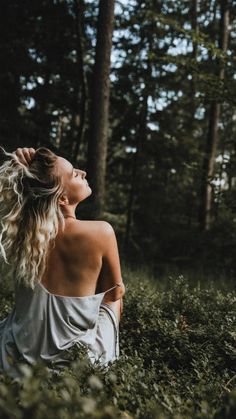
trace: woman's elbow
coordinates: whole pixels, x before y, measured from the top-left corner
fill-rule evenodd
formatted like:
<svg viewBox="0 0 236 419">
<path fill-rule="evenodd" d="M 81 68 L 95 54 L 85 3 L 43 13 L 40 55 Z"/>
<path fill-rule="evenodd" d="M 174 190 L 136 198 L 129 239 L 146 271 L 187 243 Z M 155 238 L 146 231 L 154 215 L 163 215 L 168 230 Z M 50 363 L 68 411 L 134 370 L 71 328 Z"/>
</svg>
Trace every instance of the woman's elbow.
<svg viewBox="0 0 236 419">
<path fill-rule="evenodd" d="M 122 282 L 122 285 L 116 288 L 116 297 L 115 301 L 120 299 L 124 296 L 125 292 L 125 286 Z"/>
<path fill-rule="evenodd" d="M 122 285 L 121 285 L 117 287 L 109 293 L 107 295 L 106 299 L 112 302 L 114 302 L 120 299 L 124 296 L 125 292 L 125 287 L 123 283 Z"/>
<path fill-rule="evenodd" d="M 119 288 L 118 286 L 118 291 L 120 292 L 120 296 L 119 299 L 123 297 L 124 296 L 126 291 L 125 286 L 122 282 L 122 284 Z"/>
</svg>

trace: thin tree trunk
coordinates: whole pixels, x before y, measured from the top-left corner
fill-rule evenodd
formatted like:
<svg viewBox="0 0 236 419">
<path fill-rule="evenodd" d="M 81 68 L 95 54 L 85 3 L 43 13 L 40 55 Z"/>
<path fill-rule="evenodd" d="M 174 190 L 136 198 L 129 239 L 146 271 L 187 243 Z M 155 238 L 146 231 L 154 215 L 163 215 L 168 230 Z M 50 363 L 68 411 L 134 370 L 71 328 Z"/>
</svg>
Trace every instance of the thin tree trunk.
<svg viewBox="0 0 236 419">
<path fill-rule="evenodd" d="M 103 212 L 105 200 L 105 185 L 106 163 L 107 152 L 108 130 L 109 99 L 110 83 L 109 75 L 110 71 L 110 58 L 112 43 L 112 39 L 114 20 L 114 0 L 100 0 L 99 7 L 95 61 L 93 76 L 92 101 L 91 108 L 91 117 L 90 122 L 91 130 L 88 144 L 87 165 L 88 177 L 89 183 L 92 189 L 92 198 L 91 202 L 93 206 L 91 216 L 94 218 L 100 218 Z"/>
<path fill-rule="evenodd" d="M 194 70 L 192 71 L 191 88 L 191 108 L 192 128 L 194 125 L 194 119 L 196 107 L 195 100 L 196 87 L 195 84 L 195 77 Z M 197 21 L 198 11 L 198 0 L 193 0 L 192 5 L 192 29 L 195 33 L 195 36 L 198 32 L 198 25 Z M 196 63 L 197 57 L 197 49 L 198 45 L 196 40 L 193 40 L 193 46 L 192 44 L 193 49 L 192 54 L 192 58 Z"/>
<path fill-rule="evenodd" d="M 190 92 L 191 96 L 190 109 L 190 114 L 191 120 L 190 125 L 192 133 L 193 136 L 194 134 L 195 123 L 196 101 L 195 97 L 196 95 L 196 90 L 195 73 L 194 68 L 197 61 L 197 54 L 198 44 L 197 40 L 193 40 L 192 43 L 192 49 L 193 47 L 192 55 L 192 59 L 193 63 L 192 64 L 193 68 L 192 73 L 192 77 L 190 83 Z M 197 19 L 198 15 L 198 6 L 199 0 L 193 0 L 192 4 L 191 13 L 191 21 L 192 29 L 195 33 L 195 37 L 198 33 L 198 23 Z M 188 203 L 188 227 L 190 228 L 192 224 L 193 212 L 195 202 L 194 201 L 194 197 L 192 194 L 191 198 Z M 197 184 L 197 182 L 194 183 Z"/>
<path fill-rule="evenodd" d="M 76 166 L 80 146 L 83 140 L 86 109 L 87 96 L 86 87 L 86 80 L 84 70 L 83 49 L 83 38 L 84 34 L 83 27 L 83 21 L 84 5 L 81 0 L 74 0 L 74 6 L 76 21 L 77 55 L 78 74 L 77 81 L 75 85 L 74 103 L 73 118 L 72 126 L 73 132 L 73 142 L 72 146 L 73 154 L 73 161 Z"/>
<path fill-rule="evenodd" d="M 232 189 L 232 173 L 233 173 L 231 161 L 229 162 L 228 177 L 228 192 L 231 193 Z"/>
<path fill-rule="evenodd" d="M 128 199 L 127 214 L 126 228 L 125 232 L 124 245 L 124 253 L 128 248 L 130 237 L 130 233 L 132 221 L 133 207 L 134 199 L 136 191 L 136 182 L 138 169 L 139 157 L 141 149 L 142 143 L 142 139 L 146 138 L 147 115 L 147 111 L 148 107 L 147 102 L 148 98 L 147 94 L 143 99 L 143 106 L 140 117 L 140 122 L 138 132 L 138 139 L 136 145 L 136 152 L 134 153 L 132 169 L 131 180 L 130 191 Z"/>
<path fill-rule="evenodd" d="M 140 121 L 138 131 L 137 141 L 136 146 L 136 152 L 134 155 L 132 169 L 131 180 L 130 191 L 128 199 L 127 213 L 127 217 L 125 233 L 124 241 L 123 245 L 124 253 L 126 253 L 130 239 L 130 234 L 132 222 L 133 211 L 133 207 L 134 199 L 136 191 L 136 182 L 138 170 L 139 157 L 140 155 L 143 140 L 147 137 L 147 128 L 148 106 L 148 100 L 149 92 L 147 86 L 148 86 L 148 82 L 151 78 L 152 70 L 150 60 L 147 60 L 146 80 L 145 83 L 146 87 L 143 92 L 143 105 L 141 109 L 140 116 Z M 152 51 L 153 47 L 152 40 L 149 46 L 149 50 Z M 145 43 L 144 42 L 143 36 L 141 32 L 141 44 Z"/>
<path fill-rule="evenodd" d="M 50 83 L 49 83 L 51 75 L 51 71 L 48 63 L 45 70 L 44 80 L 44 84 L 41 90 L 40 103 L 38 119 L 39 130 L 38 139 L 36 144 L 36 148 L 43 146 L 46 147 L 52 147 L 50 140 L 50 117 L 47 112 L 47 108 L 49 100 L 49 95 Z"/>
<path fill-rule="evenodd" d="M 211 183 L 214 176 L 214 170 L 217 147 L 218 139 L 218 127 L 220 115 L 220 103 L 215 100 L 212 103 L 210 108 L 209 123 L 205 156 L 203 164 L 202 194 L 202 200 L 199 217 L 201 230 L 209 230 L 211 226 L 212 220 L 213 187 Z M 223 52 L 226 52 L 228 44 L 229 30 L 229 6 L 227 0 L 220 0 L 221 10 L 220 32 L 219 45 Z M 220 64 L 219 75 L 220 82 L 224 80 L 225 72 L 224 64 Z"/>
<path fill-rule="evenodd" d="M 224 139 L 222 139 L 223 141 L 221 155 L 222 160 L 220 164 L 219 179 L 219 185 L 217 193 L 217 197 L 215 209 L 215 218 L 217 221 L 218 217 L 219 207 L 221 199 L 222 187 L 223 176 L 225 160 L 225 143 Z"/>
<path fill-rule="evenodd" d="M 205 152 L 205 156 L 203 164 L 203 170 L 204 176 L 202 190 L 202 207 L 200 215 L 200 225 L 203 230 L 209 230 L 211 225 L 212 219 L 212 190 L 213 186 L 212 186 L 211 182 L 214 176 L 214 169 L 216 154 L 218 138 L 218 125 L 220 113 L 220 104 L 216 102 L 213 102 L 210 109 L 209 122 L 208 132 L 207 139 L 207 148 Z"/>
</svg>

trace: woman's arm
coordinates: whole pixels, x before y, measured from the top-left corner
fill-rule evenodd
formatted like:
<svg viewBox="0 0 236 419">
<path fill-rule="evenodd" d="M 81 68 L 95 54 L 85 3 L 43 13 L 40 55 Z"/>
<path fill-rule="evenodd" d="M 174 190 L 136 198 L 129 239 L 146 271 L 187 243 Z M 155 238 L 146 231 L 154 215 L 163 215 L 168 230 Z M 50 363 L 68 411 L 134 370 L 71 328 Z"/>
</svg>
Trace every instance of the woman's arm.
<svg viewBox="0 0 236 419">
<path fill-rule="evenodd" d="M 112 226 L 107 222 L 103 222 L 103 232 L 102 236 L 103 242 L 103 249 L 102 266 L 99 277 L 98 281 L 99 289 L 102 292 L 118 284 L 120 284 L 110 292 L 106 293 L 104 301 L 108 300 L 113 301 L 119 300 L 125 293 L 125 286 L 122 279 L 118 247 L 116 238 L 114 230 Z"/>
</svg>

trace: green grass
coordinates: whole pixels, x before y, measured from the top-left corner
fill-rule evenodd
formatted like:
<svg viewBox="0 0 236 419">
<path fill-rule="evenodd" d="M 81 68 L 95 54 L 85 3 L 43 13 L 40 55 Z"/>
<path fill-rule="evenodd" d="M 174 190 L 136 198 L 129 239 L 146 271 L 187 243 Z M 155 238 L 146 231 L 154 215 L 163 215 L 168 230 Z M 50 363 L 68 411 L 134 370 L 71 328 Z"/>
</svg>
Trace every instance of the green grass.
<svg viewBox="0 0 236 419">
<path fill-rule="evenodd" d="M 15 381 L 4 375 L 0 375 L 0 418 L 7 418 L 50 418 L 141 418 L 145 419 L 186 418 L 227 419 L 236 417 L 236 293 L 232 287 L 218 278 L 214 283 L 211 278 L 206 280 L 174 275 L 170 273 L 166 278 L 157 278 L 146 268 L 134 270 L 126 266 L 123 270 L 123 278 L 126 284 L 126 294 L 124 300 L 124 312 L 120 330 L 121 357 L 107 368 L 90 364 L 85 353 L 77 350 L 71 351 L 71 366 L 60 372 L 41 365 L 30 367 L 22 366 L 22 379 Z M 9 289 L 2 288 L 2 296 L 0 304 L 0 313 L 3 318 L 11 308 L 12 301 Z"/>
</svg>

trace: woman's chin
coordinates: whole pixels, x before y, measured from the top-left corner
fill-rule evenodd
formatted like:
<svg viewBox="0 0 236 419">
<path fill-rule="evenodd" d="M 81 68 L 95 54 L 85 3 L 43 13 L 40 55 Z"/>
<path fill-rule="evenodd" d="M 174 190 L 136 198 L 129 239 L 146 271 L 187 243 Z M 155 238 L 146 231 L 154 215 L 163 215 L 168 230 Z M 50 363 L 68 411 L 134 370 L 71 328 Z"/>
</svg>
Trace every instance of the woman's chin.
<svg viewBox="0 0 236 419">
<path fill-rule="evenodd" d="M 87 194 L 86 198 L 90 196 L 92 194 L 92 190 L 88 185 L 87 190 Z"/>
</svg>

